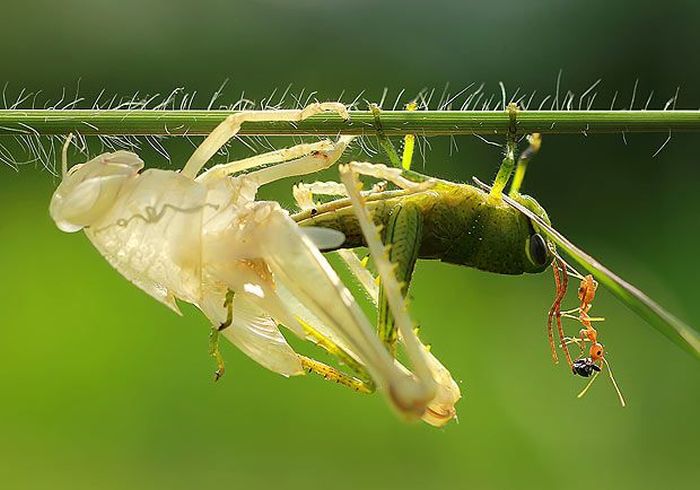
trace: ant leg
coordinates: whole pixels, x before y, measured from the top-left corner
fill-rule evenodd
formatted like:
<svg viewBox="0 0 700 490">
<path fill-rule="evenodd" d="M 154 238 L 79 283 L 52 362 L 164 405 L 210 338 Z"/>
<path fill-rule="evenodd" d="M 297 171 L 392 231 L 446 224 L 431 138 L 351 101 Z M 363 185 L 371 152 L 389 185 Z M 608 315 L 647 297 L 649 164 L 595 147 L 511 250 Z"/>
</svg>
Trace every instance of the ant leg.
<svg viewBox="0 0 700 490">
<path fill-rule="evenodd" d="M 246 122 L 276 121 L 299 122 L 319 113 L 328 112 L 334 112 L 347 121 L 349 117 L 347 109 L 343 104 L 329 102 L 327 103 L 314 103 L 300 110 L 256 111 L 246 111 L 230 115 L 215 128 L 195 151 L 185 165 L 181 173 L 186 176 L 194 179 L 209 159 L 218 151 L 232 138 L 238 133 L 242 125 Z"/>
<path fill-rule="evenodd" d="M 519 157 L 509 194 L 512 197 L 518 194 L 522 185 L 529 161 L 539 152 L 542 140 L 540 133 L 533 133 L 528 136 L 529 147 L 523 151 Z"/>
<path fill-rule="evenodd" d="M 557 264 L 555 261 L 551 263 L 554 276 L 555 286 L 555 299 L 548 313 L 547 329 L 550 348 L 553 361 L 556 365 L 558 362 L 558 356 L 556 350 L 556 345 L 554 339 L 554 335 L 553 322 L 554 316 L 562 314 L 559 309 L 560 302 L 563 297 L 561 286 L 561 282 L 559 274 L 559 269 Z"/>
<path fill-rule="evenodd" d="M 565 354 L 568 363 L 571 368 L 572 363 L 569 351 L 565 339 L 561 318 L 561 303 L 567 291 L 568 285 L 568 277 L 565 266 L 560 264 L 556 258 L 552 263 L 552 267 L 554 274 L 556 292 L 554 301 L 548 313 L 548 321 L 547 325 L 548 331 L 548 337 L 552 354 L 553 361 L 558 364 L 558 357 L 556 353 L 556 349 L 553 334 L 553 319 L 557 324 L 557 329 L 561 347 Z"/>
<path fill-rule="evenodd" d="M 567 291 L 568 285 L 568 276 L 565 265 L 562 268 L 561 264 L 557 264 L 561 272 L 561 286 L 562 292 L 557 307 L 557 311 L 556 320 L 560 341 L 561 347 L 565 354 L 566 359 L 570 368 L 573 365 L 569 351 L 568 347 L 564 339 L 565 335 L 562 324 L 561 315 L 559 312 L 559 308 L 562 300 Z"/>
</svg>

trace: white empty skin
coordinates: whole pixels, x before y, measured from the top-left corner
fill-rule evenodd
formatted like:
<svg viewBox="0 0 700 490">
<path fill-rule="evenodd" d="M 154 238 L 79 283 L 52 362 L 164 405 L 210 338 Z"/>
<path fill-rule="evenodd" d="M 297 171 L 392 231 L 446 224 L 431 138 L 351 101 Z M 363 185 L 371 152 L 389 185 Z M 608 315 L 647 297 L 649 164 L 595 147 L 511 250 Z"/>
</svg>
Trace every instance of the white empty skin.
<svg viewBox="0 0 700 490">
<path fill-rule="evenodd" d="M 125 151 L 106 153 L 68 170 L 64 152 L 64 176 L 50 203 L 50 214 L 60 229 L 69 233 L 83 230 L 92 243 L 116 270 L 141 289 L 178 313 L 177 299 L 196 305 L 216 327 L 227 321 L 226 295 L 233 291 L 233 322 L 221 332 L 242 351 L 267 368 L 286 376 L 303 374 L 302 364 L 277 327 L 281 323 L 301 337 L 306 338 L 298 319 L 304 310 L 312 313 L 332 337 L 338 339 L 367 370 L 380 389 L 400 412 L 411 418 L 423 416 L 434 394 L 433 381 L 416 376 L 399 366 L 383 346 L 366 317 L 314 243 L 276 202 L 255 201 L 259 186 L 286 177 L 312 173 L 335 164 L 352 138 L 301 145 L 217 166 L 199 175 L 205 163 L 236 133 L 244 122 L 254 120 L 297 121 L 324 111 L 336 112 L 347 118 L 346 107 L 335 103 L 314 104 L 300 110 L 265 112 L 243 112 L 229 116 L 198 147 L 181 172 L 143 168 L 144 163 L 136 154 Z M 337 244 L 338 235 L 315 230 L 314 241 Z M 246 174 L 231 176 L 243 170 L 273 164 Z M 416 373 L 429 373 L 424 365 Z"/>
</svg>

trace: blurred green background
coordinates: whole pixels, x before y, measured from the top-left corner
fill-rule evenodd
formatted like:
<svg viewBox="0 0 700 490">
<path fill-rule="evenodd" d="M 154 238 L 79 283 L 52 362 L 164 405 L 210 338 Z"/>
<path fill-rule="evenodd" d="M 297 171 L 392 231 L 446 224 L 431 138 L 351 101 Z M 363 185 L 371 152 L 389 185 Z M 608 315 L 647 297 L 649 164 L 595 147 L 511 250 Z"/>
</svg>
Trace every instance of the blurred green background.
<svg viewBox="0 0 700 490">
<path fill-rule="evenodd" d="M 600 333 L 629 405 L 621 410 L 608 379 L 602 377 L 583 401 L 574 397 L 584 382 L 551 363 L 545 332 L 546 313 L 554 292 L 551 276 L 502 277 L 436 263 L 419 263 L 412 292 L 412 309 L 425 337 L 460 382 L 465 396 L 458 406 L 460 421 L 442 430 L 400 421 L 380 396 L 361 396 L 311 376 L 287 380 L 259 367 L 228 344 L 223 347 L 229 373 L 214 385 L 205 319 L 189 307 L 181 319 L 128 283 L 109 267 L 83 236 L 59 233 L 46 212 L 57 178 L 29 165 L 16 172 L 2 165 L 0 177 L 0 489 L 293 488 L 331 486 L 335 488 L 673 488 L 696 487 L 700 478 L 697 453 L 700 376 L 697 362 L 647 326 L 605 292 L 599 294 L 593 311 L 608 318 Z M 628 104 L 635 80 L 639 78 L 638 108 L 655 89 L 652 107 L 660 107 L 681 85 L 680 108 L 700 107 L 700 68 L 697 59 L 700 6 L 696 1 L 654 3 L 595 1 L 386 2 L 356 1 L 79 1 L 4 2 L 0 19 L 0 78 L 14 95 L 23 87 L 54 97 L 81 78 L 82 94 L 166 92 L 180 85 L 201 92 L 200 106 L 226 77 L 232 79 L 223 100 L 236 101 L 241 91 L 255 100 L 291 83 L 329 98 L 366 89 L 368 100 L 378 100 L 384 87 L 413 93 L 449 82 L 454 91 L 476 80 L 496 92 L 499 79 L 508 87 L 553 94 L 557 72 L 563 69 L 563 88 L 581 92 L 600 77 L 599 107 L 606 107 L 616 89 Z M 700 326 L 700 308 L 697 296 L 699 223 L 697 134 L 676 134 L 659 156 L 651 157 L 667 135 L 628 135 L 626 146 L 619 135 L 548 137 L 530 171 L 525 188 L 547 208 L 555 224 L 574 241 L 691 324 Z M 495 174 L 500 151 L 474 138 L 457 138 L 459 151 L 450 153 L 449 138 L 434 138 L 425 166 L 427 173 L 464 182 L 474 174 L 486 180 Z M 290 205 L 289 181 L 264 193 Z M 178 163 L 192 150 L 180 142 L 166 144 Z"/>
</svg>

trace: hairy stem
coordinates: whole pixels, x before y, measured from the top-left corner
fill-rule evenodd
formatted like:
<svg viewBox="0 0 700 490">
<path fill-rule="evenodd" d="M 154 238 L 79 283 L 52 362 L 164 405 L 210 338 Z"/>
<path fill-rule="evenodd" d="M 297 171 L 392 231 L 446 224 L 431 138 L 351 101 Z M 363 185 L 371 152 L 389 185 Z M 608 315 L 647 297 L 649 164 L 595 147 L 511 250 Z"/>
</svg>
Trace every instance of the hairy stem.
<svg viewBox="0 0 700 490">
<path fill-rule="evenodd" d="M 19 110 L 0 110 L 0 135 L 36 134 L 43 135 L 60 135 L 75 132 L 86 135 L 207 135 L 232 111 L 204 110 Z M 515 122 L 515 132 L 522 135 L 535 132 L 548 134 L 641 132 L 700 131 L 700 111 L 693 110 L 533 111 L 519 110 Z M 512 127 L 512 115 L 507 111 L 384 111 L 380 114 L 384 135 L 391 136 L 414 134 L 425 136 L 454 135 L 506 135 Z M 339 134 L 359 135 L 376 133 L 375 116 L 369 111 L 350 111 L 350 120 L 346 121 L 333 114 L 316 115 L 300 123 L 265 121 L 254 121 L 244 124 L 239 134 L 246 135 L 290 136 L 297 135 L 334 136 Z"/>
</svg>

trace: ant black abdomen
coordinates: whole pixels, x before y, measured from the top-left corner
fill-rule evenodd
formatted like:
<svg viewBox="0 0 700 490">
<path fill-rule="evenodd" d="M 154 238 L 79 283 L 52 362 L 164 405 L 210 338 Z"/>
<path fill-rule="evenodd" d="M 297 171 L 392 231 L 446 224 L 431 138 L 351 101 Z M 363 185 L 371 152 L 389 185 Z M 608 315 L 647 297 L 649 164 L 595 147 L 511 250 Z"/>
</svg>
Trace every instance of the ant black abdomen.
<svg viewBox="0 0 700 490">
<path fill-rule="evenodd" d="M 573 374 L 578 375 L 584 377 L 590 377 L 594 372 L 600 372 L 601 368 L 595 364 L 591 358 L 581 358 L 574 361 L 572 366 L 572 370 Z"/>
</svg>

